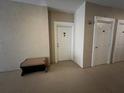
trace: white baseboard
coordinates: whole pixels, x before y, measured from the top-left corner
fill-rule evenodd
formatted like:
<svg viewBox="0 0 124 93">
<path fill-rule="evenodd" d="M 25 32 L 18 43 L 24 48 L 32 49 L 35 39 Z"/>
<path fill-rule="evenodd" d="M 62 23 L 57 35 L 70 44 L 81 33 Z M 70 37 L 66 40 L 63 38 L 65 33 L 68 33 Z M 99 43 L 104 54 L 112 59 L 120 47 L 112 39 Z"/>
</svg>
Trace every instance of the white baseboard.
<svg viewBox="0 0 124 93">
<path fill-rule="evenodd" d="M 6 69 L 0 69 L 0 73 L 13 71 L 18 70 L 20 70 L 19 66 L 18 68 Z"/>
</svg>

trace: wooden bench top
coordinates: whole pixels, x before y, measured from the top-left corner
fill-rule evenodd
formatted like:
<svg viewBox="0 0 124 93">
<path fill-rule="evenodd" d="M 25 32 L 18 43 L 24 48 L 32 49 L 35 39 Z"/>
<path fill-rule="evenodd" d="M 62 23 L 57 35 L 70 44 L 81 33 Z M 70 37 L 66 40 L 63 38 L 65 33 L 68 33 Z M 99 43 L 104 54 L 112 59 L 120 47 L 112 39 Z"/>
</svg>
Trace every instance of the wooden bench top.
<svg viewBox="0 0 124 93">
<path fill-rule="evenodd" d="M 40 65 L 44 65 L 48 63 L 48 59 L 44 57 L 45 58 L 29 58 L 25 60 L 25 61 L 21 63 L 21 67 L 34 66 Z"/>
</svg>

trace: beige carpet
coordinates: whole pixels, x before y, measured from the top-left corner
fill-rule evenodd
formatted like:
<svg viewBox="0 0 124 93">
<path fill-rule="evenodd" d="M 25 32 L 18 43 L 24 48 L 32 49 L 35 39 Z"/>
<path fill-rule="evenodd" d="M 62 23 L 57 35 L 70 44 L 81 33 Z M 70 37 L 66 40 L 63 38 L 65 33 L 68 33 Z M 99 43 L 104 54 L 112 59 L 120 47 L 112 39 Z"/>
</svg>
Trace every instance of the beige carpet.
<svg viewBox="0 0 124 93">
<path fill-rule="evenodd" d="M 92 68 L 86 69 L 82 69 L 75 64 L 71 62 L 62 62 L 58 64 L 56 64 L 51 66 L 49 73 L 39 72 L 22 77 L 20 75 L 21 71 L 17 71 L 2 73 L 0 73 L 0 93 L 124 93 L 124 63 L 118 63 L 110 65 L 104 65 Z"/>
</svg>

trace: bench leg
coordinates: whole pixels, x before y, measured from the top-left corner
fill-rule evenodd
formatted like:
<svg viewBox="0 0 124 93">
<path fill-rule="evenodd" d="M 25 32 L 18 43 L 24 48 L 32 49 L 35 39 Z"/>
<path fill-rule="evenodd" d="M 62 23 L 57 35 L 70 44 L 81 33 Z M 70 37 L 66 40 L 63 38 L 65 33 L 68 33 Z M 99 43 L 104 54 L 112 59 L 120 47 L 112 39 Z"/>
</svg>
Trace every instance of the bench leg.
<svg viewBox="0 0 124 93">
<path fill-rule="evenodd" d="M 45 70 L 45 72 L 48 72 L 48 67 L 46 67 Z"/>
<path fill-rule="evenodd" d="M 22 71 L 21 76 L 24 76 L 24 72 L 23 73 Z"/>
</svg>

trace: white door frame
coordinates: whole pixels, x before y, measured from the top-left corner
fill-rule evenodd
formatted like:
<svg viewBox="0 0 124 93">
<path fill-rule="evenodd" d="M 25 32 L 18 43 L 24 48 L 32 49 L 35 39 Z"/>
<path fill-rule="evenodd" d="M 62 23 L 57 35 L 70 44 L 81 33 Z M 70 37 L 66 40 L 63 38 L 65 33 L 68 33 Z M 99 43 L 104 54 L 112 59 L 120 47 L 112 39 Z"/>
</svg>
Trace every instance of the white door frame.
<svg viewBox="0 0 124 93">
<path fill-rule="evenodd" d="M 73 61 L 73 55 L 74 49 L 73 51 L 74 43 L 74 23 L 68 22 L 54 22 L 54 35 L 55 49 L 55 63 L 59 62 L 58 61 L 58 54 L 57 47 L 58 49 L 57 44 L 57 26 L 60 25 L 71 26 L 72 28 L 72 39 L 71 52 L 71 56 Z"/>
<path fill-rule="evenodd" d="M 111 22 L 113 26 L 112 27 L 111 41 L 109 53 L 109 61 L 108 59 L 107 64 L 110 64 L 111 59 L 111 55 L 113 42 L 114 31 L 115 23 L 115 19 L 111 18 L 102 17 L 98 16 L 95 16 L 94 19 L 94 27 L 93 40 L 92 53 L 92 59 L 91 66 L 95 66 L 94 59 L 94 53 L 95 49 L 94 51 L 95 43 L 95 38 L 94 38 L 96 35 L 96 23 L 99 21 Z"/>
</svg>

